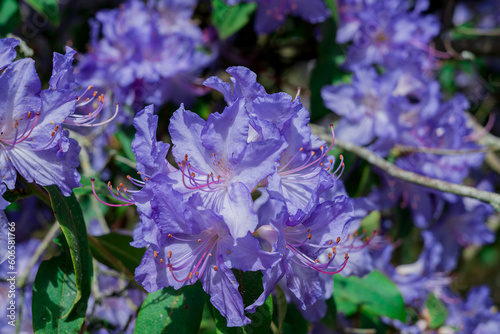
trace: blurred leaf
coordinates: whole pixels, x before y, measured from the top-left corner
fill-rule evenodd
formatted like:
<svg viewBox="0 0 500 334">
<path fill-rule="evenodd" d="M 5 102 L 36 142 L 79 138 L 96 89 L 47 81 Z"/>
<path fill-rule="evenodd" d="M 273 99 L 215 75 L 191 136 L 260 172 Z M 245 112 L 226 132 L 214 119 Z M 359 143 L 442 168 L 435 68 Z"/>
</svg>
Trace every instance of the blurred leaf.
<svg viewBox="0 0 500 334">
<path fill-rule="evenodd" d="M 77 333 L 82 325 L 86 314 L 88 298 L 90 294 L 90 290 L 85 290 L 82 296 L 77 289 L 76 279 L 71 255 L 66 247 L 61 255 L 42 262 L 37 273 L 33 289 L 32 310 L 33 308 L 33 329 L 36 334 L 69 333 Z M 92 275 L 92 271 L 85 273 L 91 281 Z"/>
<path fill-rule="evenodd" d="M 18 2 L 15 0 L 2 0 L 0 3 L 0 36 L 4 36 L 9 33 L 13 32 L 20 20 L 20 14 Z"/>
<path fill-rule="evenodd" d="M 333 330 L 335 330 L 337 326 L 337 309 L 334 298 L 333 297 L 326 300 L 327 308 L 327 312 L 325 316 L 322 320 L 323 324 L 324 324 L 328 327 Z"/>
<path fill-rule="evenodd" d="M 125 134 L 123 129 L 120 129 L 120 131 L 116 132 L 115 135 L 117 141 L 121 144 L 121 148 L 126 157 L 127 158 L 133 162 L 137 161 L 135 155 L 132 150 L 132 145 L 133 137 L 131 137 L 126 134 Z"/>
<path fill-rule="evenodd" d="M 425 306 L 428 312 L 430 317 L 429 328 L 436 329 L 443 325 L 448 317 L 448 313 L 446 307 L 441 300 L 440 300 L 432 293 L 430 293 L 426 301 Z"/>
<path fill-rule="evenodd" d="M 367 329 L 372 330 L 372 333 L 381 334 L 386 334 L 387 332 L 387 326 L 384 324 L 382 322 L 378 316 L 373 314 L 365 311 L 360 313 L 360 327 L 364 329 Z"/>
<path fill-rule="evenodd" d="M 9 190 L 5 191 L 2 195 L 3 199 L 11 203 L 14 203 L 19 197 L 21 193 L 21 191 L 19 191 L 16 189 L 12 190 Z"/>
<path fill-rule="evenodd" d="M 60 22 L 60 18 L 58 6 L 58 0 L 26 0 L 24 1 L 40 14 L 49 20 L 53 25 L 57 26 Z"/>
<path fill-rule="evenodd" d="M 200 328 L 198 334 L 212 334 L 216 332 L 214 319 L 213 314 L 212 308 L 211 306 L 209 307 L 204 307 L 202 319 L 200 326 Z"/>
<path fill-rule="evenodd" d="M 344 54 L 343 49 L 335 42 L 336 38 L 336 23 L 334 19 L 330 18 L 321 24 L 322 32 L 322 41 L 319 45 L 318 58 L 311 74 L 310 84 L 311 94 L 311 121 L 314 121 L 332 112 L 323 105 L 323 101 L 321 95 L 321 90 L 325 85 L 329 85 L 337 81 L 343 80 L 344 72 L 340 70 L 337 64 L 339 60 Z"/>
<path fill-rule="evenodd" d="M 240 3 L 233 6 L 226 5 L 222 0 L 212 0 L 212 22 L 218 31 L 220 39 L 223 40 L 234 34 L 248 23 L 252 14 L 255 10 L 257 6 L 255 3 Z"/>
<path fill-rule="evenodd" d="M 269 295 L 264 304 L 258 307 L 254 313 L 245 312 L 245 315 L 252 321 L 249 325 L 242 327 L 227 327 L 227 322 L 225 317 L 221 315 L 219 311 L 214 307 L 213 310 L 217 333 L 230 334 L 235 333 L 253 333 L 266 334 L 270 331 L 270 327 L 272 319 L 272 314 L 273 308 L 272 297 Z M 233 270 L 239 283 L 239 290 L 242 296 L 244 305 L 245 307 L 252 304 L 261 294 L 263 292 L 262 279 L 262 272 L 244 272 L 237 270 Z"/>
<path fill-rule="evenodd" d="M 363 218 L 361 222 L 361 229 L 366 229 L 366 233 L 368 236 L 373 234 L 374 229 L 375 230 L 380 230 L 381 222 L 381 215 L 380 211 L 372 211 L 372 212 Z"/>
<path fill-rule="evenodd" d="M 193 285 L 188 285 L 178 290 L 176 290 L 170 287 L 148 294 L 139 311 L 134 333 L 197 333 L 202 319 L 203 309 L 205 304 L 204 300 L 206 295 L 202 288 L 200 282 Z"/>
<path fill-rule="evenodd" d="M 79 304 L 80 299 L 86 302 L 90 293 L 92 277 L 92 263 L 88 245 L 86 227 L 81 208 L 73 193 L 68 197 L 63 196 L 61 192 L 57 186 L 47 186 L 44 188 L 48 191 L 54 214 L 60 225 L 69 246 L 75 275 L 75 285 L 77 293 L 74 303 L 74 308 L 70 309 L 63 317 L 67 317 Z"/>
<path fill-rule="evenodd" d="M 325 0 L 325 2 L 327 6 L 330 10 L 332 14 L 332 16 L 335 20 L 337 23 L 339 20 L 339 15 L 337 7 L 335 0 Z"/>
<path fill-rule="evenodd" d="M 379 271 L 375 270 L 363 278 L 352 276 L 347 278 L 339 275 L 334 276 L 334 296 L 339 312 L 343 312 L 347 317 L 353 314 L 359 309 L 364 312 L 379 316 L 383 316 L 402 321 L 406 321 L 406 311 L 404 305 L 404 301 L 396 285 L 387 277 Z"/>
<path fill-rule="evenodd" d="M 278 318 L 277 316 L 278 324 L 277 322 L 278 332 L 281 332 L 282 327 L 286 317 L 287 309 L 287 302 L 286 297 L 283 291 L 279 285 L 276 285 L 275 291 L 276 295 L 276 299 Z"/>
<path fill-rule="evenodd" d="M 134 280 L 134 274 L 135 270 L 139 265 L 146 249 L 139 249 L 132 246 L 130 244 L 134 239 L 130 236 L 112 232 L 108 234 L 96 237 L 88 236 L 90 244 L 90 248 L 93 256 L 100 262 L 116 270 L 124 273 L 132 280 Z"/>
</svg>

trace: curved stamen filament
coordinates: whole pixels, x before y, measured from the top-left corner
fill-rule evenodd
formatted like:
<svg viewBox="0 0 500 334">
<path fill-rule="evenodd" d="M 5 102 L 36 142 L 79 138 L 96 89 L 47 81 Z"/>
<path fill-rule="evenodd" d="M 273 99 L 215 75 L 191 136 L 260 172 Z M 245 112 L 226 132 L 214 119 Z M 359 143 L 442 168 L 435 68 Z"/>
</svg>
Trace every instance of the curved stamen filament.
<svg viewBox="0 0 500 334">
<path fill-rule="evenodd" d="M 315 151 L 312 151 L 310 156 L 306 162 L 302 166 L 289 170 L 280 173 L 281 176 L 284 176 L 292 174 L 298 172 L 314 165 L 320 165 L 322 160 L 326 157 L 333 147 L 335 139 L 334 130 L 333 131 L 333 126 L 332 124 L 330 125 L 332 136 L 332 142 L 326 151 L 324 149 L 322 145 L 320 148 L 321 152 L 322 152 L 318 158 L 319 159 L 313 160 L 311 163 L 310 161 L 315 154 Z M 285 166 L 286 168 L 292 159 L 294 159 L 303 149 L 302 147 L 301 150 L 299 150 Z"/>
<path fill-rule="evenodd" d="M 301 263 L 291 260 L 295 263 L 299 265 L 304 267 L 308 267 L 323 273 L 332 275 L 341 272 L 345 267 L 347 263 L 348 257 L 348 253 L 346 253 L 343 263 L 341 265 L 337 266 L 330 267 L 330 265 L 335 258 L 336 252 L 333 252 L 333 256 L 329 256 L 328 262 L 320 265 L 318 260 L 313 260 L 303 253 L 298 250 L 294 247 L 287 243 L 288 247 Z M 326 269 L 335 270 L 331 272 L 326 270 Z"/>
<path fill-rule="evenodd" d="M 108 188 L 113 196 L 115 198 L 119 200 L 127 202 L 128 203 L 118 204 L 113 204 L 105 202 L 100 199 L 96 193 L 95 188 L 95 178 L 91 178 L 92 190 L 95 198 L 101 203 L 108 206 L 113 207 L 121 207 L 125 206 L 134 205 L 135 203 L 125 199 L 123 197 L 121 198 L 118 197 L 113 193 L 110 185 L 108 185 Z"/>
<path fill-rule="evenodd" d="M 18 134 L 18 122 L 16 121 L 14 126 L 15 128 L 14 140 L 12 141 L 7 140 L 3 138 L 2 137 L 1 141 L 7 144 L 12 145 L 6 150 L 10 150 L 13 149 L 15 145 L 25 141 L 25 140 L 29 138 L 37 124 L 40 116 L 40 113 L 35 113 L 35 117 L 31 118 L 32 112 L 30 111 L 27 116 L 28 121 L 26 124 L 25 130 L 23 132 L 19 137 Z M 34 120 L 33 124 L 30 123 L 32 119 Z M 29 131 L 28 133 L 28 129 L 30 129 Z"/>
<path fill-rule="evenodd" d="M 112 117 L 105 121 L 95 123 L 96 119 L 103 109 L 104 105 L 104 95 L 102 94 L 98 96 L 98 104 L 95 110 L 90 113 L 86 114 L 73 114 L 63 121 L 66 124 L 78 126 L 92 127 L 106 124 L 112 121 L 117 116 L 119 109 L 119 105 L 117 102 L 116 105 L 115 112 Z M 93 96 L 91 98 L 87 98 L 83 103 L 77 103 L 76 107 L 82 107 L 93 101 L 98 92 L 94 92 Z M 77 101 L 81 99 L 89 89 L 88 89 L 79 97 Z M 90 90 L 93 86 L 89 86 Z"/>
<path fill-rule="evenodd" d="M 133 178 L 129 175 L 127 175 L 127 179 L 134 185 L 139 187 L 143 187 L 145 186 L 145 182 L 144 181 Z"/>
<path fill-rule="evenodd" d="M 201 244 L 177 259 L 172 259 L 173 252 L 168 250 L 168 259 L 167 257 L 168 264 L 164 263 L 163 259 L 158 260 L 158 255 L 156 251 L 154 253 L 157 264 L 169 270 L 175 281 L 181 283 L 194 278 L 197 280 L 199 276 L 203 273 L 207 265 L 209 258 L 213 256 L 212 252 L 218 238 L 218 234 L 212 234 L 207 237 L 191 240 L 185 239 L 169 234 L 167 237 L 184 242 L 197 242 Z M 181 279 L 176 276 L 175 271 L 182 270 L 194 264 L 193 258 L 195 261 L 198 257 L 198 260 L 194 266 L 189 272 L 186 277 Z"/>
<path fill-rule="evenodd" d="M 185 162 L 179 162 L 178 164 L 182 173 L 182 180 L 183 184 L 187 189 L 194 190 L 211 191 L 216 189 L 210 186 L 217 185 L 221 183 L 221 178 L 218 174 L 217 179 L 215 179 L 212 172 L 209 174 L 204 173 L 192 167 L 188 161 L 187 154 L 184 161 Z M 197 175 L 201 175 L 206 174 L 207 176 L 206 181 L 201 181 L 197 180 Z M 189 180 L 186 183 L 186 177 Z"/>
</svg>

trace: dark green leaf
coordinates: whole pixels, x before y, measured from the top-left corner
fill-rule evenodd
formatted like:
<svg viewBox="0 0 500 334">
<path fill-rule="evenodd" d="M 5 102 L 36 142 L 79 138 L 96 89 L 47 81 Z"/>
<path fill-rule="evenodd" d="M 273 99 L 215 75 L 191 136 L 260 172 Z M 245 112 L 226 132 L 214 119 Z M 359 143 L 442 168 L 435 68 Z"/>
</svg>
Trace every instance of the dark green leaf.
<svg viewBox="0 0 500 334">
<path fill-rule="evenodd" d="M 387 332 L 387 327 L 380 319 L 380 317 L 369 312 L 363 311 L 360 315 L 360 327 L 366 329 L 372 330 L 372 333 L 379 334 L 386 334 Z"/>
<path fill-rule="evenodd" d="M 100 262 L 125 274 L 132 280 L 134 279 L 134 274 L 135 270 L 139 265 L 146 249 L 139 249 L 131 246 L 130 243 L 133 239 L 132 237 L 112 232 L 108 234 L 97 237 L 89 236 L 90 248 L 93 256 Z"/>
<path fill-rule="evenodd" d="M 76 286 L 76 279 L 73 267 L 73 261 L 69 251 L 66 247 L 62 254 L 47 261 L 43 261 L 40 266 L 34 284 L 33 297 L 32 301 L 33 315 L 33 328 L 35 333 L 45 334 L 60 333 L 77 333 L 83 323 L 87 308 L 87 302 L 90 291 L 86 291 L 86 296 L 81 296 Z M 92 272 L 86 274 L 91 278 Z M 69 313 L 68 317 L 64 316 Z"/>
<path fill-rule="evenodd" d="M 4 36 L 12 32 L 20 21 L 20 14 L 18 2 L 15 0 L 4 0 L 0 2 L 0 36 Z"/>
<path fill-rule="evenodd" d="M 24 0 L 29 5 L 35 10 L 49 20 L 52 24 L 57 25 L 59 24 L 60 20 L 58 5 L 58 0 Z"/>
<path fill-rule="evenodd" d="M 337 326 L 337 309 L 334 298 L 333 297 L 326 300 L 327 306 L 327 312 L 325 316 L 322 320 L 323 324 L 324 324 L 328 327 L 333 330 L 335 330 Z"/>
<path fill-rule="evenodd" d="M 59 223 L 69 246 L 75 275 L 75 286 L 77 293 L 74 303 L 74 307 L 78 307 L 80 299 L 86 302 L 90 293 L 92 277 L 92 262 L 88 246 L 86 226 L 84 221 L 83 214 L 74 194 L 68 197 L 63 196 L 61 192 L 57 186 L 46 186 L 55 216 Z M 73 311 L 72 307 L 64 317 L 68 316 Z"/>
<path fill-rule="evenodd" d="M 329 85 L 337 81 L 340 81 L 344 74 L 339 68 L 337 63 L 344 53 L 341 47 L 335 43 L 336 33 L 336 24 L 334 19 L 330 18 L 321 24 L 322 29 L 323 39 L 319 46 L 318 54 L 318 58 L 311 74 L 310 84 L 311 94 L 311 121 L 316 120 L 332 112 L 324 106 L 321 94 L 321 90 L 325 85 Z"/>
<path fill-rule="evenodd" d="M 448 313 L 445 305 L 432 293 L 430 293 L 426 301 L 425 307 L 426 307 L 430 317 L 429 328 L 436 329 L 443 325 L 448 317 Z"/>
<path fill-rule="evenodd" d="M 251 320 L 250 324 L 244 327 L 227 327 L 227 320 L 220 314 L 218 310 L 214 308 L 213 311 L 217 333 L 229 334 L 236 333 L 260 333 L 265 334 L 269 332 L 272 319 L 273 304 L 271 295 L 266 300 L 263 305 L 259 306 L 254 313 L 245 312 L 245 315 Z M 233 270 L 239 283 L 239 290 L 242 296 L 244 305 L 245 307 L 252 304 L 261 294 L 263 292 L 262 279 L 262 272 L 244 272 L 237 270 Z"/>
<path fill-rule="evenodd" d="M 360 309 L 365 312 L 380 316 L 384 316 L 402 321 L 406 321 L 406 311 L 404 305 L 404 301 L 396 285 L 387 277 L 379 271 L 374 270 L 368 275 L 362 278 L 352 276 L 347 278 L 339 275 L 334 276 L 334 298 L 339 312 L 344 312 L 348 317 Z"/>
<path fill-rule="evenodd" d="M 186 286 L 178 290 L 168 287 L 149 294 L 140 309 L 135 328 L 135 333 L 197 333 L 201 322 L 206 295 L 203 290 L 200 283 Z"/>
<path fill-rule="evenodd" d="M 300 312 L 294 304 L 289 304 L 287 310 L 285 321 L 282 328 L 282 334 L 304 334 L 308 333 L 309 324 L 307 320 L 305 320 Z"/>
<path fill-rule="evenodd" d="M 225 317 L 221 315 L 217 309 L 213 309 L 216 327 L 216 332 L 226 334 L 237 334 L 242 333 L 246 334 L 259 333 L 266 334 L 270 332 L 270 328 L 272 317 L 272 309 L 273 307 L 272 296 L 269 296 L 266 300 L 263 305 L 259 306 L 254 313 L 245 312 L 245 314 L 252 322 L 246 326 L 242 327 L 227 327 L 227 322 Z"/>
<path fill-rule="evenodd" d="M 241 3 L 230 7 L 221 0 L 212 0 L 212 22 L 219 34 L 220 39 L 224 40 L 238 31 L 250 21 L 250 17 L 256 8 L 256 3 Z"/>
</svg>

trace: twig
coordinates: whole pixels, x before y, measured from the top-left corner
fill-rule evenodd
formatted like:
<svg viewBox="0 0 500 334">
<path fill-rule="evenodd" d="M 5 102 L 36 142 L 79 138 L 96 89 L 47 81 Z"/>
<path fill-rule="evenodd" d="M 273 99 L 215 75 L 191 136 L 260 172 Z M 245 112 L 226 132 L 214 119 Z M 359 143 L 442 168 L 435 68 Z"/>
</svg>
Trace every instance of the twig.
<svg viewBox="0 0 500 334">
<path fill-rule="evenodd" d="M 453 30 L 458 33 L 466 35 L 483 36 L 500 36 L 500 29 L 498 28 L 487 29 L 477 28 L 461 27 L 457 27 Z"/>
<path fill-rule="evenodd" d="M 60 226 L 56 220 L 41 242 L 35 251 L 33 255 L 30 260 L 30 261 L 23 274 L 19 279 L 19 286 L 24 286 L 32 268 L 36 263 L 39 259 L 42 254 L 46 249 L 59 230 Z"/>
<path fill-rule="evenodd" d="M 500 211 L 500 195 L 495 193 L 479 190 L 475 188 L 463 185 L 455 184 L 421 175 L 411 172 L 402 169 L 389 162 L 367 149 L 354 144 L 337 139 L 335 139 L 335 144 L 339 147 L 345 150 L 353 153 L 367 161 L 371 164 L 380 168 L 386 173 L 399 179 L 426 187 L 435 189 L 441 191 L 458 195 L 477 199 L 481 201 L 489 203 L 498 211 Z M 318 126 L 310 123 L 313 133 L 317 135 L 323 140 L 327 142 L 331 142 L 331 135 Z"/>
<path fill-rule="evenodd" d="M 400 145 L 395 145 L 393 149 L 395 154 L 399 155 L 411 153 L 426 153 L 438 155 L 459 155 L 479 153 L 484 153 L 489 151 L 489 149 L 485 147 L 481 148 L 463 150 L 459 149 L 458 150 L 448 149 L 444 149 L 424 147 L 419 147 Z"/>
</svg>

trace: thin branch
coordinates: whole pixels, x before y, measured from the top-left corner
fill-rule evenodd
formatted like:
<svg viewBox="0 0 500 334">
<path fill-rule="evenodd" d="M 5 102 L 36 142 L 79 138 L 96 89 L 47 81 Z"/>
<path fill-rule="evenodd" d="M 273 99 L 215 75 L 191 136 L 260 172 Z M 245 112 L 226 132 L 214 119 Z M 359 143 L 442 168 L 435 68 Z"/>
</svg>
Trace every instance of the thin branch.
<svg viewBox="0 0 500 334">
<path fill-rule="evenodd" d="M 481 36 L 500 36 L 500 29 L 498 28 L 486 29 L 478 28 L 460 27 L 456 27 L 454 30 L 455 32 L 466 35 Z"/>
<path fill-rule="evenodd" d="M 454 149 L 446 149 L 423 147 L 419 147 L 400 145 L 395 145 L 393 149 L 394 152 L 397 156 L 412 153 L 426 153 L 438 155 L 459 155 L 480 153 L 484 153 L 489 151 L 489 149 L 485 147 L 481 148 L 463 150 L 465 149 L 452 150 Z"/>
<path fill-rule="evenodd" d="M 500 195 L 495 193 L 479 190 L 475 188 L 463 185 L 455 184 L 410 172 L 400 168 L 380 157 L 371 151 L 367 149 L 354 144 L 337 139 L 335 139 L 335 144 L 339 147 L 354 154 L 367 161 L 371 164 L 380 168 L 386 173 L 399 179 L 426 187 L 435 189 L 441 191 L 458 195 L 477 199 L 481 201 L 489 203 L 498 211 L 500 211 Z M 318 126 L 310 123 L 313 133 L 317 135 L 323 140 L 327 142 L 331 142 L 331 135 Z"/>
<path fill-rule="evenodd" d="M 38 246 L 30 260 L 29 264 L 26 268 L 24 273 L 19 279 L 19 286 L 22 287 L 24 286 L 34 265 L 35 265 L 44 251 L 46 250 L 50 243 L 54 239 L 60 228 L 59 222 L 55 221 L 51 228 L 45 235 L 42 241 Z"/>
</svg>

